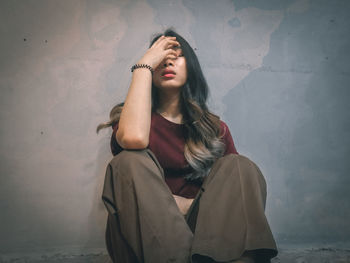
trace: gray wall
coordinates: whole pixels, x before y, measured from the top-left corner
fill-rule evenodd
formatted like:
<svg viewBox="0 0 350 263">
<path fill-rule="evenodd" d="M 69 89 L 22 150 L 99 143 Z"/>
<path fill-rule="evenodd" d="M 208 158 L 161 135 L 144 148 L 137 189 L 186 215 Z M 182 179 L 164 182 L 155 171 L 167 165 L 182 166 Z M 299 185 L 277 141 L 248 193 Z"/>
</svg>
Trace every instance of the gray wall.
<svg viewBox="0 0 350 263">
<path fill-rule="evenodd" d="M 152 35 L 172 26 L 189 41 L 196 50 L 211 89 L 210 106 L 229 126 L 239 152 L 255 161 L 264 173 L 268 184 L 267 216 L 279 246 L 310 244 L 321 246 L 325 244 L 349 244 L 350 219 L 348 184 L 350 123 L 349 109 L 350 55 L 350 34 L 349 1 L 274 0 L 268 1 L 239 0 L 205 1 L 163 1 L 159 0 L 131 1 L 24 1 L 1 1 L 0 6 L 0 85 L 1 89 L 0 104 L 0 155 L 0 253 L 3 258 L 24 255 L 62 253 L 70 254 L 79 253 L 105 252 L 104 239 L 106 212 L 100 199 L 106 166 L 112 157 L 109 147 L 110 129 L 95 134 L 97 124 L 108 119 L 110 108 L 125 98 L 130 78 L 130 66 L 142 56 Z"/>
</svg>

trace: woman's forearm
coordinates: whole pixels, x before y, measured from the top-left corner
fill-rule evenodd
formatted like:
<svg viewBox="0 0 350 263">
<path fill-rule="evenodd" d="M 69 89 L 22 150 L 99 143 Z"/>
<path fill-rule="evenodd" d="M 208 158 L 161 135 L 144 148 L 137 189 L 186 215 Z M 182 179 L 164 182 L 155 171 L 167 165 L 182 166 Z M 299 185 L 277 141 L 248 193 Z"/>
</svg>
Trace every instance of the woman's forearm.
<svg viewBox="0 0 350 263">
<path fill-rule="evenodd" d="M 133 72 L 131 82 L 125 102 L 122 111 L 116 136 L 117 142 L 125 149 L 142 149 L 148 147 L 150 130 L 152 101 L 151 97 L 152 81 L 152 74 L 149 68 L 138 68 Z M 170 37 L 160 36 L 146 52 L 143 57 L 139 60 L 137 64 L 145 64 L 149 66 L 154 70 L 166 57 L 176 57 L 177 54 L 171 47 L 179 45 L 175 37 Z"/>
<path fill-rule="evenodd" d="M 118 143 L 125 149 L 139 149 L 146 148 L 149 141 L 149 137 L 151 118 L 151 97 L 152 75 L 150 70 L 146 68 L 137 68 L 133 73 L 131 83 L 128 92 L 119 121 L 119 126 L 116 135 Z"/>
</svg>

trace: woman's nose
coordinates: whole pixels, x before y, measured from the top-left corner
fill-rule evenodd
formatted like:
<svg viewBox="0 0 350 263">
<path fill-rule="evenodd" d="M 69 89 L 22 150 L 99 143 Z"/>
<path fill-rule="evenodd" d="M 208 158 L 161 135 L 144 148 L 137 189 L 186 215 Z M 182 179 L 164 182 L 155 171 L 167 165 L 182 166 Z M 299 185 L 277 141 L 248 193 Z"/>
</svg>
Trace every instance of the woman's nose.
<svg viewBox="0 0 350 263">
<path fill-rule="evenodd" d="M 169 58 L 165 60 L 163 65 L 165 66 L 163 67 L 171 66 L 169 65 L 174 66 L 173 61 Z"/>
</svg>

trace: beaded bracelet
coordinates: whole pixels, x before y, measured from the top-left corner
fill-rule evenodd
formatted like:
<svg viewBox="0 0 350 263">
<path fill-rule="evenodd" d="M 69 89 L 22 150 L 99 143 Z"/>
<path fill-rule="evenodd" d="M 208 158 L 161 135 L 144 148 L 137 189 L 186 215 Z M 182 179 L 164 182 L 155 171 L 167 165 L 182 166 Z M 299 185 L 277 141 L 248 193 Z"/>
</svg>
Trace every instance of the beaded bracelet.
<svg viewBox="0 0 350 263">
<path fill-rule="evenodd" d="M 136 64 L 132 66 L 131 71 L 132 73 L 135 69 L 140 68 L 147 68 L 151 71 L 152 75 L 154 71 L 153 69 L 150 65 L 144 64 Z"/>
</svg>

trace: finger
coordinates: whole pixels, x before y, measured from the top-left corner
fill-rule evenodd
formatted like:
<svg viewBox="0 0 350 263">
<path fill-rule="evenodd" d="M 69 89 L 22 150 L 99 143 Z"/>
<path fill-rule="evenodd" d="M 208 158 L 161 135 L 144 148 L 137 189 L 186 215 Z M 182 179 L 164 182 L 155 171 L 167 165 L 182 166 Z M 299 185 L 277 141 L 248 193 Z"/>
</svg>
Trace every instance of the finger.
<svg viewBox="0 0 350 263">
<path fill-rule="evenodd" d="M 176 41 L 175 37 L 171 37 L 171 38 L 166 37 L 160 41 L 160 45 L 167 46 L 169 43 L 178 44 L 180 43 L 177 41 Z"/>
<path fill-rule="evenodd" d="M 166 38 L 163 34 L 162 36 L 161 36 L 153 43 L 152 47 L 157 46 L 162 40 Z"/>
<path fill-rule="evenodd" d="M 172 42 L 169 42 L 167 46 L 166 45 L 167 50 L 169 48 L 179 47 L 180 45 L 180 43 L 176 41 Z"/>
<path fill-rule="evenodd" d="M 168 43 L 175 43 L 179 44 L 179 42 L 175 39 L 165 39 L 165 41 L 163 42 Z"/>
<path fill-rule="evenodd" d="M 165 44 L 164 48 L 167 49 L 175 47 L 180 46 L 180 43 L 177 41 L 169 41 Z"/>
<path fill-rule="evenodd" d="M 154 44 L 158 43 L 156 44 L 158 44 L 163 41 L 174 40 L 177 38 L 175 37 L 170 37 L 162 35 L 162 36 L 158 38 L 156 42 Z"/>
<path fill-rule="evenodd" d="M 166 50 L 165 55 L 165 59 L 170 58 L 175 59 L 173 58 L 177 58 L 177 52 L 171 49 L 167 49 L 169 50 Z"/>
<path fill-rule="evenodd" d="M 177 59 L 177 56 L 173 55 L 169 55 L 163 60 L 168 60 L 168 59 L 172 60 Z"/>
<path fill-rule="evenodd" d="M 163 61 L 172 60 L 176 60 L 177 58 L 177 56 L 175 55 L 169 55 L 163 59 Z"/>
</svg>

